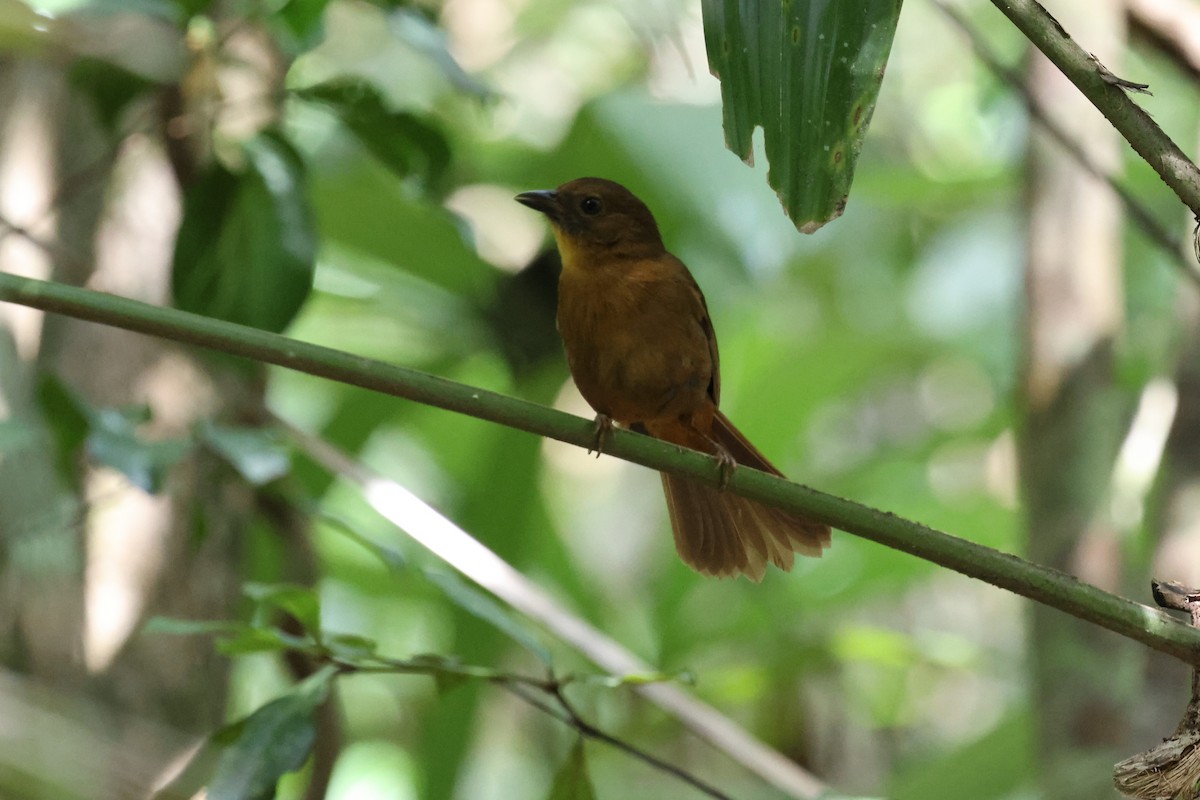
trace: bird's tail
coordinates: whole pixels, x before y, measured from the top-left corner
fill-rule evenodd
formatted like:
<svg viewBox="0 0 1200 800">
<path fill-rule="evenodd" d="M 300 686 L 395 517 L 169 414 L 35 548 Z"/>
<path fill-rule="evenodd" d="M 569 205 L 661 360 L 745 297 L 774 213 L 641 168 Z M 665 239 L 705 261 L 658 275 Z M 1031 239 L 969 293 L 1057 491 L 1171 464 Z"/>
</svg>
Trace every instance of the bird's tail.
<svg viewBox="0 0 1200 800">
<path fill-rule="evenodd" d="M 761 580 L 769 562 L 788 572 L 792 567 L 795 553 L 817 558 L 830 543 L 832 533 L 827 525 L 787 512 L 693 481 L 663 473 L 662 479 L 677 549 L 683 561 L 700 573 L 721 577 L 744 574 L 756 583 Z M 718 411 L 714 419 L 711 437 L 740 464 L 776 475 L 783 475 Z"/>
</svg>

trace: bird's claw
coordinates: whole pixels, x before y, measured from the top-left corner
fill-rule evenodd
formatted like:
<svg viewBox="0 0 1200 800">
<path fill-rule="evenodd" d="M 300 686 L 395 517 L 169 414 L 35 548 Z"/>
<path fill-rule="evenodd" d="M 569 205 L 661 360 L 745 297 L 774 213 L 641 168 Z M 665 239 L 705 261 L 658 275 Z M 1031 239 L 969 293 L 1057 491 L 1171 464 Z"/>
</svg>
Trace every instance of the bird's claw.
<svg viewBox="0 0 1200 800">
<path fill-rule="evenodd" d="M 595 427 L 593 439 L 588 451 L 589 454 L 595 452 L 597 459 L 601 454 L 614 426 L 612 418 L 604 414 L 598 414 L 595 419 Z"/>
<path fill-rule="evenodd" d="M 718 460 L 719 468 L 719 477 L 718 488 L 723 491 L 727 488 L 734 474 L 737 465 L 737 461 L 729 451 L 722 446 L 718 445 L 718 449 L 715 455 Z"/>
</svg>

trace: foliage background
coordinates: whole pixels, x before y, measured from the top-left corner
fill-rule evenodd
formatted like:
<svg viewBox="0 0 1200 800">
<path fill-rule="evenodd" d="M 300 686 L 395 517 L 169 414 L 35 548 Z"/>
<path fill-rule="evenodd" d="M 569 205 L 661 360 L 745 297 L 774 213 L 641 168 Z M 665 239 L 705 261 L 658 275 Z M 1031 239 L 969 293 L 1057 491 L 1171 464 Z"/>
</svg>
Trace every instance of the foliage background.
<svg viewBox="0 0 1200 800">
<path fill-rule="evenodd" d="M 510 197 L 590 173 L 625 182 L 653 208 L 668 243 L 704 287 L 721 342 L 724 410 L 791 477 L 1007 551 L 1025 551 L 1016 475 L 1029 119 L 1019 99 L 974 59 L 960 35 L 932 5 L 912 0 L 905 9 L 846 214 L 811 237 L 798 234 L 780 210 L 760 164 L 748 169 L 723 147 L 718 83 L 707 75 L 698 5 L 678 2 L 448 0 L 445 4 L 81 2 L 39 18 L 11 0 L 1 4 L 4 169 L 0 173 L 4 268 L 161 300 L 182 262 L 214 284 L 190 295 L 201 309 L 213 296 L 232 297 L 246 322 L 284 318 L 299 278 L 264 225 L 311 235 L 316 283 L 288 334 L 590 415 L 570 384 L 552 327 L 553 275 L 543 223 Z M 906 798 L 1039 798 L 1034 738 L 1040 711 L 1030 687 L 1025 606 L 1013 597 L 844 534 L 827 556 L 757 585 L 699 579 L 675 558 L 657 478 L 640 468 L 485 423 L 272 368 L 263 372 L 171 348 L 145 357 L 87 327 L 11 312 L 1 373 L 8 419 L 0 439 L 4 683 L 19 747 L 0 757 L 0 795 L 35 798 L 122 796 L 133 773 L 160 781 L 190 742 L 280 694 L 297 675 L 277 653 L 217 657 L 211 645 L 138 632 L 152 613 L 212 619 L 250 614 L 240 583 L 295 581 L 318 587 L 326 629 L 374 638 L 389 655 L 438 653 L 514 671 L 536 672 L 536 658 L 466 611 L 414 566 L 434 561 L 375 518 L 357 491 L 295 454 L 267 489 L 233 471 L 195 424 L 210 417 L 237 431 L 259 430 L 259 405 L 349 451 L 426 499 L 561 600 L 662 670 L 694 672 L 696 693 L 845 793 Z M 494 687 L 469 682 L 444 693 L 425 677 L 355 675 L 340 680 L 322 743 L 336 755 L 327 797 L 545 797 L 575 735 Z M 1150 379 L 1174 374 L 1182 335 L 1179 270 L 1132 229 L 1124 233 L 1124 322 L 1115 344 L 1115 386 L 1123 426 Z M 572 694 L 587 717 L 742 798 L 775 797 L 774 791 L 625 691 L 585 687 Z M 1122 72 L 1154 85 L 1144 105 L 1185 149 L 1196 137 L 1195 83 L 1151 49 L 1127 49 Z M 1156 706 L 1146 687 L 1146 656 L 1137 652 L 1097 678 L 1105 691 L 1140 698 L 1130 751 L 1155 744 L 1173 726 L 1185 693 L 1181 670 L 1155 678 L 1166 699 Z M 175 230 L 217 158 L 238 176 L 255 155 L 238 145 L 266 126 L 282 132 L 298 167 L 258 173 L 268 188 L 210 201 Z M 586 748 L 596 796 L 690 797 L 683 785 L 598 744 Z M 1162 488 L 1108 553 L 1140 598 L 1172 495 Z M 1160 220 L 1182 231 L 1181 214 L 1147 169 L 1126 154 L 1126 180 Z M 1009 64 L 1023 59 L 1025 41 L 985 4 L 960 4 Z M 395 546 L 411 566 L 391 572 L 329 518 Z M 171 134 L 170 101 L 208 123 Z M 283 782 L 280 797 L 304 797 L 312 766 Z M 1092 773 L 1109 769 L 1083 738 L 1072 745 Z M 153 418 L 115 421 L 112 408 L 148 404 Z M 239 450 L 256 463 L 279 457 L 275 441 Z M 332 80 L 359 82 L 353 99 L 320 93 Z M 587 669 L 579 656 L 550 643 L 561 669 Z M 1178 556 L 1165 576 L 1197 580 Z M 170 747 L 141 751 L 145 728 Z"/>
</svg>

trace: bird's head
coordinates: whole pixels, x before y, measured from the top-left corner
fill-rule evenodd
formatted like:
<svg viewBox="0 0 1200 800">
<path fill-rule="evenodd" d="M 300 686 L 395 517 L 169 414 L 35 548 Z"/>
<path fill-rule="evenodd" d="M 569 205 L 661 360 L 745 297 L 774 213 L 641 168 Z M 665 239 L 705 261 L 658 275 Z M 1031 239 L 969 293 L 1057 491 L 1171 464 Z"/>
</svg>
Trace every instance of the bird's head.
<svg viewBox="0 0 1200 800">
<path fill-rule="evenodd" d="M 663 251 L 663 244 L 657 225 L 649 209 L 630 191 L 616 182 L 599 178 L 581 178 L 566 183 L 554 190 L 530 191 L 515 196 L 517 201 L 544 214 L 551 223 L 566 269 L 582 266 L 600 254 L 610 258 L 655 256 Z"/>
</svg>

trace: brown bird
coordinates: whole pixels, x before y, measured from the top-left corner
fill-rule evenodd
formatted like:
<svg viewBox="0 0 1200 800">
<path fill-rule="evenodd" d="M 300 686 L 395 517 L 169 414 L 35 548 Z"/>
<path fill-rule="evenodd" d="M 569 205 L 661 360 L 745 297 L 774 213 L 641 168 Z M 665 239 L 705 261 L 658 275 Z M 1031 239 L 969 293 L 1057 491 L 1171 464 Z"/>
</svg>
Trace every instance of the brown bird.
<svg viewBox="0 0 1200 800">
<path fill-rule="evenodd" d="M 733 425 L 718 408 L 720 383 L 717 343 L 703 295 L 687 267 L 666 250 L 654 218 L 644 203 L 619 183 L 597 178 L 580 178 L 553 190 L 524 192 L 515 199 L 549 217 L 564 266 L 559 281 L 557 325 L 564 342 L 571 373 L 583 397 L 597 412 L 598 437 L 614 423 L 642 431 L 660 439 L 717 456 L 731 468 L 736 463 L 776 475 L 782 475 Z M 817 557 L 830 542 L 829 526 L 690 480 L 663 473 L 662 478 L 677 549 L 683 561 L 702 574 L 725 577 L 743 574 L 758 582 L 770 561 L 785 572 L 792 567 L 794 552 Z"/>
</svg>

